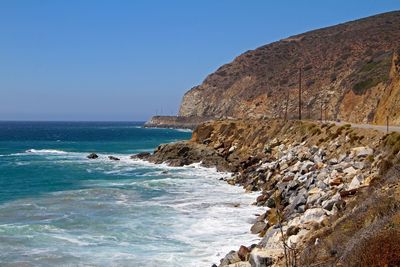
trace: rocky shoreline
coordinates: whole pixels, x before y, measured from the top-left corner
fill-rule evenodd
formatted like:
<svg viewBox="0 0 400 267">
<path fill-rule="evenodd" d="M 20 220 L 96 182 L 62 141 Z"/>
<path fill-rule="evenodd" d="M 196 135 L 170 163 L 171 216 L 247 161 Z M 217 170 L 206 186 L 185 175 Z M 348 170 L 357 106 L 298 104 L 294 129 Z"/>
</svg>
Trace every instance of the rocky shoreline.
<svg viewBox="0 0 400 267">
<path fill-rule="evenodd" d="M 232 177 L 224 179 L 231 185 L 239 185 L 249 192 L 259 191 L 260 195 L 254 200 L 254 205 L 265 207 L 265 212 L 254 217 L 250 231 L 260 237 L 260 242 L 256 244 L 244 244 L 236 251 L 230 251 L 215 267 L 314 266 L 384 266 L 380 263 L 398 263 L 400 252 L 400 194 L 398 163 L 400 158 L 400 133 L 385 134 L 374 130 L 352 128 L 350 124 L 339 126 L 327 123 L 255 119 L 253 120 L 222 120 L 203 123 L 194 130 L 191 140 L 161 145 L 152 153 L 141 153 L 131 157 L 158 163 L 166 163 L 173 166 L 182 166 L 200 162 L 207 167 L 215 167 L 220 171 L 232 172 Z M 119 160 L 110 156 L 110 160 Z M 378 252 L 381 256 L 375 257 Z"/>
<path fill-rule="evenodd" d="M 397 160 L 400 147 L 400 135 L 395 133 L 387 135 L 374 130 L 356 129 L 349 125 L 337 126 L 331 124 L 291 121 L 287 122 L 276 120 L 221 120 L 202 124 L 196 128 L 190 141 L 161 145 L 151 154 L 142 155 L 142 158 L 155 163 L 167 163 L 174 166 L 181 166 L 199 162 L 208 167 L 215 167 L 221 171 L 229 171 L 233 173 L 232 177 L 225 180 L 230 184 L 243 186 L 246 191 L 260 191 L 254 205 L 265 207 L 265 212 L 254 218 L 254 223 L 249 231 L 260 236 L 261 240 L 258 244 L 246 244 L 234 251 L 229 252 L 216 266 L 244 267 L 279 266 L 310 266 L 318 261 L 320 266 L 331 266 L 337 264 L 344 266 L 358 266 L 362 257 L 358 258 L 353 265 L 347 262 L 352 253 L 358 253 L 355 248 L 349 252 L 347 246 L 332 249 L 332 244 L 327 247 L 326 242 L 337 237 L 332 230 L 343 219 L 353 231 L 342 242 L 357 242 L 357 232 L 363 230 L 348 222 L 351 218 L 349 214 L 360 208 L 360 199 L 366 196 L 375 196 L 382 187 L 382 178 Z M 398 207 L 391 207 L 398 199 L 389 199 L 386 194 L 387 206 L 383 208 L 391 208 L 391 214 L 398 214 Z M 376 210 L 372 207 L 368 213 L 359 219 L 361 224 L 369 221 Z M 398 179 L 385 179 L 384 184 L 391 180 L 397 183 Z M 365 262 L 373 260 L 368 258 Z"/>
</svg>

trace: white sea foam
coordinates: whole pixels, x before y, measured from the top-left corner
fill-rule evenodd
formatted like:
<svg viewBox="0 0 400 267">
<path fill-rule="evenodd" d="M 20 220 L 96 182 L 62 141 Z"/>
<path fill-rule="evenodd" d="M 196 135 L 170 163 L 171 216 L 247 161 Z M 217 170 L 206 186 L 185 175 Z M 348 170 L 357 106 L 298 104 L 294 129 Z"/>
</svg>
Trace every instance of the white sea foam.
<svg viewBox="0 0 400 267">
<path fill-rule="evenodd" d="M 59 239 L 67 241 L 70 243 L 80 246 L 88 246 L 92 244 L 89 242 L 81 241 L 79 238 L 71 237 L 64 235 L 53 235 L 53 237 Z"/>
<path fill-rule="evenodd" d="M 180 167 L 172 167 L 164 164 L 152 166 L 163 171 L 169 171 L 166 176 L 155 179 L 134 182 L 127 180 L 125 184 L 140 184 L 141 187 L 155 190 L 168 188 L 172 193 L 179 194 L 173 198 L 164 196 L 140 203 L 144 205 L 149 206 L 159 205 L 175 209 L 181 214 L 170 227 L 175 229 L 171 237 L 189 245 L 192 249 L 187 255 L 175 255 L 183 265 L 179 264 L 176 266 L 207 266 L 217 262 L 228 252 L 233 249 L 237 249 L 242 244 L 248 245 L 258 242 L 259 238 L 249 232 L 251 225 L 251 219 L 255 219 L 254 214 L 261 213 L 264 209 L 251 205 L 257 195 L 256 193 L 244 193 L 242 188 L 229 185 L 218 179 L 229 175 L 229 173 L 217 172 L 215 168 L 203 168 L 200 163 Z M 148 167 L 151 163 L 136 160 L 135 164 Z M 120 174 L 125 171 L 122 167 Z M 112 184 L 106 180 L 105 183 Z M 125 183 L 121 181 L 120 186 Z"/>
<path fill-rule="evenodd" d="M 68 152 L 57 150 L 42 149 L 29 151 L 36 154 L 61 155 L 56 157 L 48 157 L 56 164 L 83 164 L 83 171 L 98 175 L 97 179 L 83 180 L 81 189 L 44 194 L 40 197 L 12 202 L 0 206 L 0 231 L 5 241 L 0 246 L 0 251 L 8 250 L 6 240 L 16 237 L 26 241 L 26 249 L 38 249 L 35 258 L 43 254 L 42 265 L 48 265 L 46 259 L 59 256 L 60 250 L 70 254 L 73 264 L 77 261 L 96 266 L 105 266 L 115 264 L 119 266 L 187 266 L 211 266 L 232 249 L 238 249 L 240 245 L 249 245 L 258 241 L 258 237 L 250 233 L 250 220 L 255 218 L 253 214 L 262 212 L 262 208 L 251 205 L 256 197 L 256 193 L 244 193 L 243 189 L 219 180 L 231 174 L 219 172 L 214 168 L 205 168 L 198 163 L 182 167 L 172 167 L 165 164 L 154 164 L 138 159 L 130 160 L 129 155 L 115 154 L 121 161 L 112 161 L 107 158 L 109 154 L 100 154 L 97 160 L 86 160 L 87 153 Z M 55 251 L 39 252 L 42 247 L 55 247 Z M 13 216 L 18 223 L 10 225 L 5 222 Z M 15 227 L 21 224 L 25 226 L 20 229 Z M 23 207 L 24 213 L 17 212 Z M 119 179 L 109 179 L 115 176 Z M 68 264 L 68 257 L 64 264 Z"/>
<path fill-rule="evenodd" d="M 194 131 L 190 129 L 181 129 L 179 128 L 174 130 L 181 132 L 186 132 L 190 133 Z"/>
<path fill-rule="evenodd" d="M 60 150 L 50 149 L 29 149 L 25 151 L 26 153 L 39 154 L 67 154 L 68 152 Z"/>
<path fill-rule="evenodd" d="M 15 164 L 18 166 L 25 166 L 30 165 L 30 162 L 16 162 Z"/>
<path fill-rule="evenodd" d="M 176 230 L 173 236 L 174 238 L 190 245 L 192 248 L 191 252 L 183 257 L 188 266 L 208 266 L 212 263 L 218 263 L 220 259 L 228 252 L 233 249 L 237 249 L 241 244 L 248 245 L 258 242 L 259 238 L 257 236 L 250 234 L 251 220 L 255 218 L 254 214 L 262 212 L 262 208 L 251 205 L 254 201 L 256 197 L 256 193 L 244 193 L 242 188 L 229 185 L 217 179 L 229 175 L 226 173 L 219 173 L 212 169 L 203 168 L 197 165 L 184 167 L 185 170 L 177 175 L 184 177 L 195 177 L 189 180 L 182 179 L 185 183 L 181 188 L 177 188 L 180 197 L 175 199 L 162 198 L 158 199 L 160 205 L 166 205 L 178 210 L 183 214 L 188 214 L 182 217 L 177 221 Z M 175 183 L 177 181 L 167 181 Z"/>
<path fill-rule="evenodd" d="M 28 155 L 26 152 L 24 153 L 15 153 L 3 155 L 3 157 L 8 157 L 19 156 L 23 156 Z"/>
</svg>

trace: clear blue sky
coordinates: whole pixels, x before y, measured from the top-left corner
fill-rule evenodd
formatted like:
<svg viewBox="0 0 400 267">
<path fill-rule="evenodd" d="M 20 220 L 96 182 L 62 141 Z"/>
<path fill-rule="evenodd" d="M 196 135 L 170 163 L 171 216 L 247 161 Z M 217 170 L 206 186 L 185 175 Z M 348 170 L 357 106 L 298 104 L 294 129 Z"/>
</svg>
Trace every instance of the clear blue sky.
<svg viewBox="0 0 400 267">
<path fill-rule="evenodd" d="M 200 83 L 207 75 L 243 52 L 294 34 L 375 14 L 400 9 L 400 0 L 314 0 L 302 1 L 232 0 L 130 0 L 0 0 L 0 120 L 145 120 L 157 111 L 167 115 L 177 112 L 182 96 L 188 89 Z"/>
</svg>

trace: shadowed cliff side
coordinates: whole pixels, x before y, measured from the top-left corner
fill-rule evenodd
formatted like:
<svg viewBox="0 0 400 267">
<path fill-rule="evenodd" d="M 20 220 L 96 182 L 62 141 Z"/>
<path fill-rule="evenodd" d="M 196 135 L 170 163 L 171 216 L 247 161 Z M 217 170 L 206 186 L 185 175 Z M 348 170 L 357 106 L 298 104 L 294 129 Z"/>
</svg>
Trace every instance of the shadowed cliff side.
<svg viewBox="0 0 400 267">
<path fill-rule="evenodd" d="M 386 124 L 386 118 L 389 117 L 389 121 L 393 124 L 400 125 L 400 48 L 395 51 L 392 60 L 392 64 L 390 72 L 390 80 L 389 85 L 385 88 L 379 101 L 378 107 L 376 113 L 374 122 L 378 124 Z"/>
</svg>

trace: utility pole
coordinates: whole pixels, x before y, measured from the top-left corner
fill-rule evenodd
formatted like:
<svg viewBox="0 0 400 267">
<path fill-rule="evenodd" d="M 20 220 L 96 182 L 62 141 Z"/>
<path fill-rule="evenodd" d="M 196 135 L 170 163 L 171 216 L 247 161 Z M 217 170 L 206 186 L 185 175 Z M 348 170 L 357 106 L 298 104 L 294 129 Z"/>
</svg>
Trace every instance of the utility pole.
<svg viewBox="0 0 400 267">
<path fill-rule="evenodd" d="M 301 82 L 302 76 L 301 78 L 302 74 L 302 70 L 303 69 L 299 68 L 299 120 L 303 119 L 302 118 L 301 110 L 302 108 L 302 99 L 301 101 L 302 93 Z"/>
<path fill-rule="evenodd" d="M 387 129 L 387 133 L 389 133 L 389 116 L 386 116 L 386 123 Z"/>
<path fill-rule="evenodd" d="M 287 121 L 288 119 L 288 109 L 289 101 L 290 93 L 290 89 L 288 86 L 287 90 L 286 103 L 285 111 L 284 120 Z"/>
<path fill-rule="evenodd" d="M 320 120 L 322 123 L 323 117 L 323 101 L 321 101 L 320 106 Z"/>
</svg>

